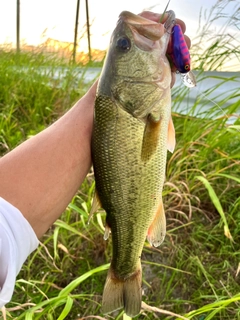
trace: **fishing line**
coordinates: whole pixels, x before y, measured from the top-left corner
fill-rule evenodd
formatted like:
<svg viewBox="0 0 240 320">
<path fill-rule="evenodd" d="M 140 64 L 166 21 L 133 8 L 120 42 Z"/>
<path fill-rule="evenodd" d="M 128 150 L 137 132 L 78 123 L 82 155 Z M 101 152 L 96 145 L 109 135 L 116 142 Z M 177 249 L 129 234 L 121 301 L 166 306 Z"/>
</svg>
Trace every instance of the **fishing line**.
<svg viewBox="0 0 240 320">
<path fill-rule="evenodd" d="M 207 100 L 217 107 L 223 114 L 224 117 L 228 119 L 231 117 L 235 117 L 236 119 L 240 118 L 240 113 L 239 115 L 237 114 L 229 114 L 215 101 L 207 96 L 207 94 L 203 92 L 198 92 L 198 96 L 205 98 Z M 237 126 L 236 128 L 236 132 L 237 130 L 240 134 L 240 128 L 239 130 Z M 178 71 L 177 73 L 179 73 Z M 231 127 L 231 124 L 230 125 Z"/>
<path fill-rule="evenodd" d="M 223 110 L 224 109 L 220 107 L 220 105 L 213 100 L 209 98 L 208 98 L 206 94 L 202 92 L 200 92 L 199 95 L 204 97 L 205 98 L 209 101 L 211 102 L 220 109 L 227 118 L 228 118 L 228 114 Z"/>
<path fill-rule="evenodd" d="M 199 95 L 202 96 L 212 103 L 219 108 L 225 117 L 225 118 L 229 119 L 231 115 L 231 117 L 239 118 L 240 115 L 230 114 L 232 115 L 228 114 L 227 113 L 217 102 L 216 102 L 208 97 L 207 96 L 206 94 L 202 92 L 202 94 L 200 91 Z M 240 128 L 239 130 L 236 126 L 236 130 L 239 132 L 240 132 Z"/>
</svg>

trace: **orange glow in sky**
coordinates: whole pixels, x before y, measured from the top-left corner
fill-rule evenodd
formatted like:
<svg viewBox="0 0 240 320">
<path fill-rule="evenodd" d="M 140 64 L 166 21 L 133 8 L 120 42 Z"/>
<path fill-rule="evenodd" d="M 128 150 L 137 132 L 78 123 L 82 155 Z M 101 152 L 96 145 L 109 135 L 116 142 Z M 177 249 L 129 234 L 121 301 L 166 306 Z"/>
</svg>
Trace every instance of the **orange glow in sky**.
<svg viewBox="0 0 240 320">
<path fill-rule="evenodd" d="M 74 37 L 74 29 L 77 0 L 20 0 L 20 10 L 21 14 L 20 27 L 20 31 L 21 39 L 29 44 L 37 45 L 47 38 L 53 38 L 58 40 L 72 42 Z M 106 49 L 109 40 L 110 34 L 116 24 L 118 16 L 122 10 L 127 10 L 138 13 L 145 9 L 149 9 L 158 12 L 162 12 L 168 0 L 162 1 L 160 6 L 156 0 L 148 0 L 130 1 L 122 0 L 118 1 L 106 0 L 88 0 L 91 25 L 91 30 L 93 47 L 97 47 L 100 49 Z M 16 0 L 0 1 L 0 43 L 16 41 Z M 196 1 L 182 0 L 180 6 L 178 0 L 171 0 L 169 7 L 175 11 L 178 16 L 184 19 L 189 27 L 189 33 L 191 29 L 197 29 L 198 23 L 197 19 L 200 7 L 209 5 L 215 2 L 211 0 L 207 1 L 199 0 L 197 6 Z M 80 3 L 79 26 L 79 38 L 84 32 L 84 26 L 86 22 L 85 5 L 85 1 L 81 0 Z M 192 2 L 191 6 L 188 4 Z"/>
<path fill-rule="evenodd" d="M 49 38 L 65 42 L 73 42 L 77 0 L 20 0 L 20 10 L 21 14 L 20 25 L 20 32 L 21 42 L 31 45 L 38 45 L 45 42 Z M 107 49 L 111 33 L 115 26 L 119 15 L 123 10 L 127 10 L 137 14 L 144 10 L 149 10 L 157 12 L 163 12 L 168 0 L 140 0 L 136 1 L 124 0 L 88 0 L 89 12 L 91 27 L 91 47 L 97 49 L 103 50 Z M 196 35 L 199 23 L 199 17 L 200 9 L 208 13 L 217 0 L 201 0 L 197 1 L 189 0 L 171 0 L 168 8 L 174 10 L 177 17 L 185 21 L 187 28 L 186 34 L 192 38 Z M 15 46 L 16 40 L 16 0 L 0 1 L 0 44 L 11 43 Z M 78 36 L 78 51 L 87 51 L 86 19 L 85 0 L 80 0 L 80 6 Z M 227 14 L 231 12 L 238 1 L 233 1 L 228 5 Z M 204 13 L 202 18 L 204 20 Z"/>
</svg>

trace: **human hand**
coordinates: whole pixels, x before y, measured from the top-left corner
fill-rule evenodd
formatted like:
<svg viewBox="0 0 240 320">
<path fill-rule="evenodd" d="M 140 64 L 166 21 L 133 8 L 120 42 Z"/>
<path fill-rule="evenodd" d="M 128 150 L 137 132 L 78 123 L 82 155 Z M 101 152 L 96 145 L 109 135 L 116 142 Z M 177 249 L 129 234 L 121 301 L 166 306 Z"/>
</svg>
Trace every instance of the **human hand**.
<svg viewBox="0 0 240 320">
<path fill-rule="evenodd" d="M 139 15 L 145 18 L 153 21 L 159 23 L 162 18 L 162 20 L 160 26 L 161 29 L 162 27 L 162 34 L 167 31 L 164 28 L 164 24 L 166 21 L 169 15 L 168 13 L 165 13 L 163 19 L 161 14 L 148 11 L 145 11 L 139 14 Z M 176 80 L 176 68 L 172 63 L 171 65 L 172 75 L 171 88 L 172 88 Z M 179 24 L 181 27 L 183 34 L 184 34 L 186 30 L 186 26 L 184 22 L 185 21 L 179 20 L 181 19 L 176 19 L 176 24 Z M 189 49 L 191 46 L 191 41 L 189 37 L 185 35 L 184 36 L 185 40 L 188 47 Z M 168 55 L 169 54 L 171 53 L 170 42 L 167 51 Z"/>
</svg>

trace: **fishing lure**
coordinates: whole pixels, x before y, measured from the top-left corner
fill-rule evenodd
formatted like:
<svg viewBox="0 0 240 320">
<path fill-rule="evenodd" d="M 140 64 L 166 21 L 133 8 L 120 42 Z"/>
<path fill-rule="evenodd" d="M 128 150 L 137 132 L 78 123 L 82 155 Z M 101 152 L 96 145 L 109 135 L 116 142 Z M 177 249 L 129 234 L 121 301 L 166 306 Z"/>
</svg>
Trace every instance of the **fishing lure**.
<svg viewBox="0 0 240 320">
<path fill-rule="evenodd" d="M 181 25 L 175 24 L 172 29 L 171 42 L 171 55 L 172 61 L 174 65 L 180 74 L 181 75 L 181 79 L 185 85 L 189 87 L 193 87 L 196 86 L 196 80 L 194 75 L 191 70 L 190 63 L 191 63 L 189 51 L 180 26 Z"/>
</svg>

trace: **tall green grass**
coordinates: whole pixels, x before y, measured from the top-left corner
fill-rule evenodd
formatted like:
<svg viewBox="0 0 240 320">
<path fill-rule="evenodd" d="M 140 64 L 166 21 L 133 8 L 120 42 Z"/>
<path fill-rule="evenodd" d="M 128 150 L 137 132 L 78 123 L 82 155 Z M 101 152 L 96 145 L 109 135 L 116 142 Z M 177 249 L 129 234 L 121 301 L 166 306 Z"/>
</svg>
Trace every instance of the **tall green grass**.
<svg viewBox="0 0 240 320">
<path fill-rule="evenodd" d="M 83 77 L 80 69 L 70 64 L 68 65 L 56 56 L 47 56 L 40 52 L 35 54 L 24 52 L 20 54 L 10 51 L 0 50 L 0 57 L 1 57 L 0 70 L 0 152 L 8 151 L 22 141 L 42 130 L 48 125 L 58 118 L 62 114 L 75 102 L 83 95 L 87 87 L 83 81 Z"/>
<path fill-rule="evenodd" d="M 196 320 L 221 319 L 240 319 L 240 223 L 240 123 L 239 114 L 240 102 L 226 105 L 234 96 L 240 99 L 240 95 L 237 91 L 228 93 L 218 106 L 213 103 L 206 117 L 197 118 L 192 115 L 204 102 L 201 94 L 188 106 L 189 112 L 186 116 L 175 112 L 173 116 L 177 139 L 176 151 L 168 156 L 166 181 L 164 189 L 164 204 L 167 217 L 167 237 L 160 248 L 152 248 L 146 243 L 142 254 L 143 276 L 143 304 L 142 313 L 135 319 L 192 319 Z M 7 319 L 44 319 L 48 320 L 77 319 L 123 319 L 123 312 L 107 316 L 101 315 L 101 298 L 107 271 L 111 257 L 111 240 L 103 241 L 103 224 L 105 213 L 101 211 L 88 223 L 94 185 L 93 173 L 90 172 L 81 188 L 60 218 L 43 238 L 40 246 L 27 260 L 18 277 L 13 298 L 5 310 Z M 0 54 L 0 151 L 2 155 L 30 136 L 38 132 L 55 120 L 86 91 L 86 86 L 81 79 L 77 81 L 75 67 L 69 66 L 67 75 L 63 70 L 64 62 L 41 55 L 23 54 L 17 57 L 14 53 L 6 54 L 3 50 Z M 208 43 L 199 55 L 199 46 L 193 45 L 192 55 L 195 67 L 199 70 L 198 82 L 205 77 L 204 71 L 223 67 L 224 59 L 233 55 L 239 58 L 239 46 L 234 46 L 221 34 L 213 36 L 211 29 L 211 21 L 226 12 L 227 1 L 219 1 L 210 13 L 207 26 L 200 30 L 195 42 Z M 173 109 L 178 111 L 178 106 L 184 104 L 189 93 L 188 89 L 182 87 L 173 90 Z M 226 18 L 227 24 L 235 24 L 238 12 L 234 16 Z M 227 121 L 231 114 L 236 114 L 234 123 L 229 125 Z M 203 93 L 205 97 L 217 89 L 217 85 Z M 48 67 L 44 73 L 38 73 L 38 67 Z M 222 79 L 222 86 L 228 82 L 237 80 L 233 79 Z M 57 69 L 60 76 L 54 80 L 52 76 Z"/>
</svg>

